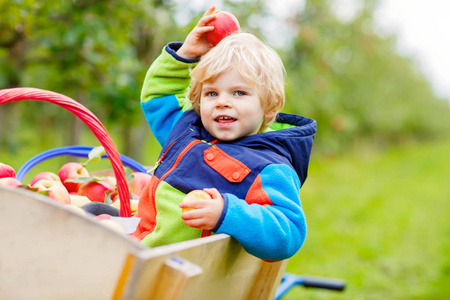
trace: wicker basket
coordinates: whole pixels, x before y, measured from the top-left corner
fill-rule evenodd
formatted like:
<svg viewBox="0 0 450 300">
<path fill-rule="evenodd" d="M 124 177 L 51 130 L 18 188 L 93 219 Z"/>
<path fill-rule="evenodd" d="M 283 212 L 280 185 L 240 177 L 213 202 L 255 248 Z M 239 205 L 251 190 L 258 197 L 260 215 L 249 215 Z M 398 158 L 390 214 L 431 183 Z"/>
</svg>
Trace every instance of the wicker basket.
<svg viewBox="0 0 450 300">
<path fill-rule="evenodd" d="M 119 153 L 108 132 L 100 121 L 91 111 L 81 104 L 67 96 L 55 92 L 34 88 L 12 88 L 0 90 L 0 105 L 12 102 L 25 100 L 50 102 L 60 106 L 72 113 L 85 123 L 94 134 L 103 147 L 111 163 L 117 182 L 118 193 L 121 202 L 120 217 L 131 217 L 130 196 L 125 173 L 121 158 Z"/>
</svg>

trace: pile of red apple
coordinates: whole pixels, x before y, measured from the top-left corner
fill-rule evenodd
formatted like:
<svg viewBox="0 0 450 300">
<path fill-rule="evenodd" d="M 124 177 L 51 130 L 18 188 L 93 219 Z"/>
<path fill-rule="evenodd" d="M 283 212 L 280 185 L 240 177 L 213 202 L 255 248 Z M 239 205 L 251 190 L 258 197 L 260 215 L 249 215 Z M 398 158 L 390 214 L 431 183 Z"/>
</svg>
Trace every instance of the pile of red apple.
<svg viewBox="0 0 450 300">
<path fill-rule="evenodd" d="M 17 179 L 15 169 L 9 165 L 0 162 L 0 185 L 15 188 L 24 188 L 46 195 L 54 201 L 74 207 L 80 207 L 92 201 L 106 203 L 120 209 L 120 202 L 117 191 L 116 178 L 113 176 L 97 176 L 91 177 L 89 172 L 83 164 L 76 162 L 70 162 L 63 165 L 57 173 L 49 172 L 42 172 L 35 175 L 29 184 L 24 184 Z M 132 214 L 136 212 L 137 208 L 138 198 L 146 184 L 150 181 L 151 175 L 146 173 L 138 172 L 131 172 L 128 176 L 128 185 L 131 196 L 130 204 Z"/>
</svg>

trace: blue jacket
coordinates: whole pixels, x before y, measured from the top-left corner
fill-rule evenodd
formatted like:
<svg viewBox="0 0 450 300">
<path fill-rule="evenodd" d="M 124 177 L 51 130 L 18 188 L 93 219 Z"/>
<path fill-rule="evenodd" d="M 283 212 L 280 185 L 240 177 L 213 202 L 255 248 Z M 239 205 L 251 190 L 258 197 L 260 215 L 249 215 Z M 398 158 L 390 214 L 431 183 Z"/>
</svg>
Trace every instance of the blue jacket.
<svg viewBox="0 0 450 300">
<path fill-rule="evenodd" d="M 306 178 L 310 154 L 316 127 L 314 120 L 290 114 L 279 113 L 275 122 L 267 132 L 260 133 L 229 142 L 218 141 L 205 130 L 198 115 L 189 106 L 185 99 L 189 83 L 189 63 L 172 54 L 177 45 L 169 44 L 152 66 L 147 74 L 142 94 L 142 107 L 151 129 L 163 147 L 152 181 L 140 199 L 137 216 L 143 218 L 134 235 L 141 239 L 146 245 L 155 246 L 200 237 L 203 231 L 185 225 L 180 217 L 181 211 L 178 205 L 186 193 L 194 189 L 215 188 L 224 196 L 224 208 L 220 219 L 212 231 L 216 233 L 225 233 L 234 237 L 249 253 L 266 260 L 279 260 L 291 257 L 298 251 L 304 241 L 306 233 L 306 221 L 301 205 L 299 191 Z"/>
</svg>

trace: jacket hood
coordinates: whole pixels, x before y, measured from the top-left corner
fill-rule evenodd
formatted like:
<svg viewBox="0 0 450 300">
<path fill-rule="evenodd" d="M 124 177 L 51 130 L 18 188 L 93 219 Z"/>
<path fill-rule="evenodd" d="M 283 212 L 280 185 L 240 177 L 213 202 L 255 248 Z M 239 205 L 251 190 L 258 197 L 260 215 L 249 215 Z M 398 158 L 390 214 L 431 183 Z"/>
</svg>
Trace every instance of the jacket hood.
<svg viewBox="0 0 450 300">
<path fill-rule="evenodd" d="M 279 113 L 275 121 L 270 127 L 269 131 L 255 135 L 246 137 L 240 141 L 251 147 L 268 147 L 273 151 L 287 158 L 295 170 L 299 177 L 302 185 L 306 179 L 308 170 L 309 163 L 314 137 L 317 129 L 317 125 L 315 120 L 293 114 Z"/>
</svg>

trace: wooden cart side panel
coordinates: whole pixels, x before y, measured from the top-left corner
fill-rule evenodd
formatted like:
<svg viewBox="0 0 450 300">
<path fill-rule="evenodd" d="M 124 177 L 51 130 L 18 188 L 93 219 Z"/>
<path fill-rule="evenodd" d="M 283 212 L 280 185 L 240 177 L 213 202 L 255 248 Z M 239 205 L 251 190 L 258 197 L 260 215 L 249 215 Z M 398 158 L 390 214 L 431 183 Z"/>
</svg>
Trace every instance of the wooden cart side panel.
<svg viewBox="0 0 450 300">
<path fill-rule="evenodd" d="M 136 279 L 130 293 L 126 299 L 154 299 L 155 295 L 160 295 L 160 287 L 175 285 L 170 282 L 163 282 L 167 279 L 163 275 L 165 261 L 169 260 L 174 257 L 180 257 L 200 267 L 203 272 L 198 276 L 193 276 L 185 279 L 182 290 L 176 297 L 171 299 L 195 300 L 208 299 L 273 299 L 277 287 L 281 281 L 281 277 L 285 269 L 287 261 L 267 262 L 248 254 L 231 236 L 223 234 L 213 236 L 155 248 L 141 256 L 140 274 Z"/>
<path fill-rule="evenodd" d="M 0 218 L 1 222 L 0 231 L 0 299 L 111 299 L 125 262 L 127 255 L 145 248 L 129 238 L 101 225 L 97 222 L 72 210 L 52 201 L 47 197 L 30 191 L 0 187 Z"/>
</svg>

